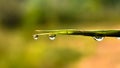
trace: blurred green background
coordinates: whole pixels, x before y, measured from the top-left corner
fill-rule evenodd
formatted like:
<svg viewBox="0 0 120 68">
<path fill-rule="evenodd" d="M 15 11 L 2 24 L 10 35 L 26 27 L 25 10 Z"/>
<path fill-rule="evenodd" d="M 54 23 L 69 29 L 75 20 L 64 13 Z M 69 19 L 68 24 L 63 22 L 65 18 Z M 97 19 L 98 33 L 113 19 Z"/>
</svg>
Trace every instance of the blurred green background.
<svg viewBox="0 0 120 68">
<path fill-rule="evenodd" d="M 120 0 L 0 0 L 0 68 L 83 68 L 85 67 L 76 67 L 76 64 L 80 65 L 81 64 L 83 59 L 91 56 L 95 54 L 98 47 L 99 43 L 91 38 L 92 37 L 74 36 L 63 36 L 61 35 L 57 36 L 56 40 L 52 41 L 48 39 L 48 36 L 40 36 L 39 40 L 35 41 L 32 37 L 32 35 L 35 34 L 35 30 L 38 29 L 42 30 L 49 29 L 54 29 L 52 30 L 61 29 L 79 29 L 83 30 L 110 29 L 119 29 L 120 15 Z M 90 68 L 91 67 L 87 67 L 85 68 Z"/>
</svg>

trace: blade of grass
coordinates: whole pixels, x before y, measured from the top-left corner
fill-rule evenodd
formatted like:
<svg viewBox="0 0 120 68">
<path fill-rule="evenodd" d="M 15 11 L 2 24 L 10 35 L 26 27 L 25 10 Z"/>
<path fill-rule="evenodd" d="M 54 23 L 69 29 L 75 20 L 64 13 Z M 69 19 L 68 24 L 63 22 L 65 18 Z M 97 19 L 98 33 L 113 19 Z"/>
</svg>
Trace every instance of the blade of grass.
<svg viewBox="0 0 120 68">
<path fill-rule="evenodd" d="M 77 35 L 90 36 L 97 36 L 110 37 L 120 37 L 120 30 L 84 30 L 70 29 L 66 29 L 62 30 L 37 30 L 35 31 L 39 33 L 36 35 L 48 35 L 52 34 L 61 35 Z"/>
</svg>

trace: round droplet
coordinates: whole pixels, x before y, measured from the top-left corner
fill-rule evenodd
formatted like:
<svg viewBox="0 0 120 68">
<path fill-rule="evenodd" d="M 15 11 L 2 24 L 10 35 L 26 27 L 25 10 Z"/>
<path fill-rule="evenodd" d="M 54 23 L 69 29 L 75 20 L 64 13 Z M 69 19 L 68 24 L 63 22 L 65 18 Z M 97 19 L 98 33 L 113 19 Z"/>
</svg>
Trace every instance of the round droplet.
<svg viewBox="0 0 120 68">
<path fill-rule="evenodd" d="M 116 38 L 120 40 L 120 37 L 118 37 Z"/>
<path fill-rule="evenodd" d="M 94 36 L 96 37 L 92 37 L 97 41 L 101 41 L 105 38 L 104 37 L 98 36 Z"/>
<path fill-rule="evenodd" d="M 54 35 L 49 35 L 49 39 L 51 40 L 55 40 L 56 36 L 57 35 L 52 34 Z"/>
<path fill-rule="evenodd" d="M 39 35 L 35 34 L 36 35 L 33 35 L 34 40 L 38 40 Z"/>
</svg>

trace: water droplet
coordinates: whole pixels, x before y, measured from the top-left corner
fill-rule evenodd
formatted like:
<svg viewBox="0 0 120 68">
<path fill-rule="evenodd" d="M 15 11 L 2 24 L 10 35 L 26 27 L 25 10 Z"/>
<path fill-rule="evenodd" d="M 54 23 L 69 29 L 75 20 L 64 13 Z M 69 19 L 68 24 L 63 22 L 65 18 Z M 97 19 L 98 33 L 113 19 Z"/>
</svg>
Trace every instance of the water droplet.
<svg viewBox="0 0 120 68">
<path fill-rule="evenodd" d="M 101 41 L 105 38 L 104 37 L 98 36 L 94 36 L 96 37 L 92 37 L 97 41 Z"/>
<path fill-rule="evenodd" d="M 120 40 L 120 37 L 118 37 L 116 38 Z"/>
<path fill-rule="evenodd" d="M 55 34 L 51 34 L 53 35 L 49 35 L 49 39 L 51 40 L 55 40 L 56 36 Z"/>
<path fill-rule="evenodd" d="M 35 34 L 36 35 L 33 35 L 34 40 L 38 40 L 39 35 Z"/>
</svg>

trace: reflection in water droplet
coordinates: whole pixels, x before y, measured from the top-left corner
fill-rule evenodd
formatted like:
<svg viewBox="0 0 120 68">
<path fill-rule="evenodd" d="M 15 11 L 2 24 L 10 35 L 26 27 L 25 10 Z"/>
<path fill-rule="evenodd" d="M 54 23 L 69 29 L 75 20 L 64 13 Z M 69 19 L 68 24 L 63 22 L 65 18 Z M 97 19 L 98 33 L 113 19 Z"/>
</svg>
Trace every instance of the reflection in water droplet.
<svg viewBox="0 0 120 68">
<path fill-rule="evenodd" d="M 98 36 L 94 36 L 96 37 L 92 37 L 97 41 L 101 41 L 105 38 L 104 37 Z"/>
<path fill-rule="evenodd" d="M 38 40 L 39 35 L 35 34 L 36 35 L 33 35 L 34 40 Z"/>
<path fill-rule="evenodd" d="M 120 40 L 120 37 L 118 37 L 116 38 Z"/>
<path fill-rule="evenodd" d="M 56 36 L 55 34 L 51 34 L 53 35 L 49 35 L 49 39 L 51 40 L 55 40 Z"/>
</svg>

